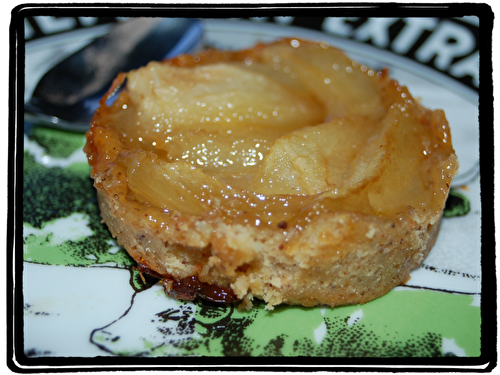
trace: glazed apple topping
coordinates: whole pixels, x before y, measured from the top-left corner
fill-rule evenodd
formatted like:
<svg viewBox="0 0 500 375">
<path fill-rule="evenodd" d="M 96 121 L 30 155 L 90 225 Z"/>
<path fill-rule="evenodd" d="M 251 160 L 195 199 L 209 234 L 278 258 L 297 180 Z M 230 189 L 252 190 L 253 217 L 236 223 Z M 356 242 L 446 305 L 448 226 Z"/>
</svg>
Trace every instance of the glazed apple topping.
<svg viewBox="0 0 500 375">
<path fill-rule="evenodd" d="M 141 69 L 127 73 L 125 87 L 113 104 L 97 112 L 92 125 L 93 142 L 104 142 L 105 137 L 116 138 L 104 159 L 92 160 L 91 144 L 87 146 L 91 163 L 107 163 L 109 174 L 125 173 L 128 186 L 127 198 L 170 212 L 202 216 L 244 217 L 248 222 L 275 224 L 284 221 L 302 220 L 311 213 L 347 209 L 369 214 L 392 215 L 408 209 L 440 213 L 458 165 L 451 145 L 449 127 L 442 111 L 432 111 L 421 107 L 404 87 L 389 79 L 387 72 L 377 73 L 365 66 L 352 61 L 340 51 L 324 44 L 292 40 L 233 54 L 204 53 L 194 57 L 183 57 L 167 62 L 154 62 Z"/>
</svg>

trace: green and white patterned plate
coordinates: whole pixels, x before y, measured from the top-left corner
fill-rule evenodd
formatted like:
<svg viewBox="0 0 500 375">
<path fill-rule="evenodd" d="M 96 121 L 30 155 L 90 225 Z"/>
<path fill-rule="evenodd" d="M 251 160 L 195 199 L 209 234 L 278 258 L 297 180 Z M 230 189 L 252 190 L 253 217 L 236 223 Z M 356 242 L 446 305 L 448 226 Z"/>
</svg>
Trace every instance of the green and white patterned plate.
<svg viewBox="0 0 500 375">
<path fill-rule="evenodd" d="M 205 21 L 206 45 L 231 49 L 251 46 L 258 41 L 269 41 L 284 35 L 323 40 L 346 50 L 352 57 L 375 68 L 389 66 L 391 73 L 428 107 L 444 109 L 450 122 L 454 144 L 461 164 L 460 175 L 454 184 L 438 241 L 423 265 L 412 273 L 409 283 L 368 304 L 334 308 L 282 306 L 268 312 L 258 302 L 252 311 L 239 311 L 236 305 L 217 305 L 201 301 L 181 302 L 167 297 L 156 280 L 147 277 L 145 284 L 134 269 L 134 262 L 114 240 L 101 222 L 87 162 L 82 149 L 85 139 L 81 135 L 25 124 L 23 178 L 23 239 L 24 355 L 28 358 L 129 356 L 224 357 L 240 356 L 263 357 L 391 358 L 412 357 L 479 357 L 481 353 L 481 241 L 480 237 L 481 217 L 479 173 L 478 96 L 452 83 L 445 77 L 413 62 L 366 46 L 307 30 L 237 21 Z M 74 43 L 63 39 L 58 43 L 26 51 L 26 92 L 31 90 L 38 76 L 55 49 L 74 48 Z"/>
</svg>

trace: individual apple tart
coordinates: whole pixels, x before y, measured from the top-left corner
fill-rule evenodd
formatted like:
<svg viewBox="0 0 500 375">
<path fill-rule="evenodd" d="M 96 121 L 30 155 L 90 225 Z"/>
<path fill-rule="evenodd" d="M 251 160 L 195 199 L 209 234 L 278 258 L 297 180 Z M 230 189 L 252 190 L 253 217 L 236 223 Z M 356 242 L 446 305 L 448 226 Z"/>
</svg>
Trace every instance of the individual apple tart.
<svg viewBox="0 0 500 375">
<path fill-rule="evenodd" d="M 267 310 L 279 304 L 320 305 L 333 306 L 369 302 L 408 280 L 410 271 L 419 266 L 435 242 L 447 195 L 458 165 L 444 111 L 426 109 L 403 87 L 389 77 L 387 69 L 378 72 L 351 60 L 341 51 L 325 44 L 291 38 L 241 51 L 207 50 L 195 55 L 182 55 L 169 61 L 153 62 L 139 69 L 118 76 L 93 117 L 85 148 L 97 192 L 102 218 L 118 241 L 138 263 L 138 269 L 162 280 L 166 293 L 180 299 L 202 298 L 213 302 L 242 302 L 243 308 L 251 308 L 254 297 L 265 301 Z"/>
</svg>

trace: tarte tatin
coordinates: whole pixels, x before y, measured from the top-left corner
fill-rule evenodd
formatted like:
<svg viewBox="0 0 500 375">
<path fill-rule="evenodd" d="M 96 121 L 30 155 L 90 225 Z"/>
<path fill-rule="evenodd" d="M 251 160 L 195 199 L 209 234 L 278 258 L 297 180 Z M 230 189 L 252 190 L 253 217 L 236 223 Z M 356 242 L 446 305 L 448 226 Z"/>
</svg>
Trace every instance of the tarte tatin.
<svg viewBox="0 0 500 375">
<path fill-rule="evenodd" d="M 444 111 L 426 109 L 383 70 L 378 72 L 351 60 L 340 50 L 326 44 L 291 38 L 236 52 L 212 50 L 158 62 L 118 76 L 94 115 L 85 145 L 103 219 L 113 235 L 137 262 L 139 270 L 161 278 L 167 294 L 180 299 L 202 298 L 217 302 L 242 301 L 242 307 L 251 308 L 253 298 L 264 299 L 268 310 L 279 304 L 320 305 L 333 306 L 369 302 L 408 280 L 410 271 L 420 265 L 435 241 L 447 196 L 458 165 Z"/>
</svg>

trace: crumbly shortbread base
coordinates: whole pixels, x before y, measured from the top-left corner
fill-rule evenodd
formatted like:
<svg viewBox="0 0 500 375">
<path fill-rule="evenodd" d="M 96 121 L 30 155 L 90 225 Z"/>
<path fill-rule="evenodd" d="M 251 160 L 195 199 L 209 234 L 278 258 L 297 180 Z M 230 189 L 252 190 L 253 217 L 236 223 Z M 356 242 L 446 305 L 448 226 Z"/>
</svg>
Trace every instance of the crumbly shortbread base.
<svg viewBox="0 0 500 375">
<path fill-rule="evenodd" d="M 393 288 L 406 282 L 410 272 L 421 264 L 433 245 L 439 231 L 440 217 L 435 217 L 419 223 L 410 213 L 401 216 L 399 222 L 393 222 L 388 218 L 379 218 L 348 212 L 331 213 L 318 217 L 315 223 L 300 231 L 295 228 L 279 231 L 274 228 L 259 228 L 255 226 L 202 221 L 192 216 L 178 217 L 159 229 L 153 229 L 145 215 L 139 215 L 117 199 L 98 191 L 98 198 L 102 217 L 112 234 L 137 262 L 169 279 L 181 279 L 195 275 L 200 281 L 219 287 L 232 289 L 238 298 L 244 301 L 245 307 L 250 308 L 252 298 L 264 299 L 268 310 L 279 304 L 298 304 L 306 306 L 324 305 L 335 306 L 368 302 L 387 293 Z"/>
</svg>

